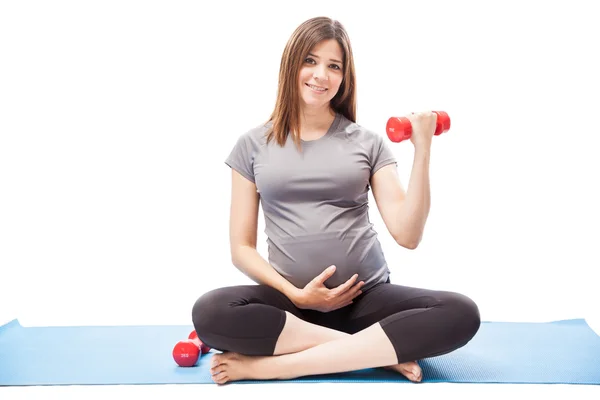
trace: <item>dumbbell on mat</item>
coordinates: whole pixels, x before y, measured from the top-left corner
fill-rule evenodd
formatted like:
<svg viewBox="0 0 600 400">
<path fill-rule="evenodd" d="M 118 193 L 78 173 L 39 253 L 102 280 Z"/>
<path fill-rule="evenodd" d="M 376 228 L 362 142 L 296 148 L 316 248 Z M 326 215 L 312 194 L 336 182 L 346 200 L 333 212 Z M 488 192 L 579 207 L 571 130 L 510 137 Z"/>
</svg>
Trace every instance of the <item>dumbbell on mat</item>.
<svg viewBox="0 0 600 400">
<path fill-rule="evenodd" d="M 410 120 L 405 117 L 390 117 L 385 128 L 389 139 L 393 142 L 400 142 L 411 137 L 412 133 L 412 126 Z M 435 135 L 439 135 L 449 130 L 451 125 L 450 118 L 446 112 L 440 111 L 432 111 L 437 115 Z"/>
<path fill-rule="evenodd" d="M 195 365 L 201 355 L 208 353 L 212 349 L 204 344 L 198 337 L 196 332 L 192 331 L 189 335 L 187 340 L 179 341 L 173 349 L 172 354 L 175 361 L 180 367 L 190 367 Z"/>
</svg>

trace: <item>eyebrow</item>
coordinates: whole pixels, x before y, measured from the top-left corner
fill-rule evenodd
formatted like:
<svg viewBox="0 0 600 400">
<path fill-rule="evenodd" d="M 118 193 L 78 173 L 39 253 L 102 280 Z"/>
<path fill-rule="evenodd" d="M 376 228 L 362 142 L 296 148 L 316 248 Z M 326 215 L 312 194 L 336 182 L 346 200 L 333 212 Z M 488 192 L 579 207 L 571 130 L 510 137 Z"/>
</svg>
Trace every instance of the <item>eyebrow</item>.
<svg viewBox="0 0 600 400">
<path fill-rule="evenodd" d="M 342 64 L 343 64 L 342 61 L 341 61 L 334 59 L 330 59 L 330 61 L 336 62 Z M 318 56 L 312 53 L 308 53 L 308 55 L 318 58 L 319 58 Z"/>
</svg>

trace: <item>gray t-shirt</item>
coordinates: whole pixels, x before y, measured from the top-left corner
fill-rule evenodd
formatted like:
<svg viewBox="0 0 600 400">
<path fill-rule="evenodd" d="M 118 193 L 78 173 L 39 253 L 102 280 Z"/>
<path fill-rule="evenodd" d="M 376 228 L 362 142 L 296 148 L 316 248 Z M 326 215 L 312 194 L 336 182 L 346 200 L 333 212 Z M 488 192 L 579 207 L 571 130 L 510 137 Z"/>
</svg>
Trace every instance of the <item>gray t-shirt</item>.
<svg viewBox="0 0 600 400">
<path fill-rule="evenodd" d="M 273 139 L 267 146 L 265 134 L 270 124 L 258 126 L 241 135 L 225 163 L 256 185 L 264 213 L 268 248 L 268 261 L 280 274 L 298 288 L 302 288 L 330 265 L 337 265 L 336 273 L 324 283 L 327 287 L 332 288 L 346 282 L 353 274 L 358 273 L 358 281 L 365 281 L 364 291 L 378 283 L 386 281 L 390 273 L 379 241 L 368 214 L 368 192 L 370 188 L 370 178 L 381 167 L 397 161 L 381 136 L 349 120 L 341 114 L 337 114 L 327 133 L 317 140 L 301 142 L 303 151 L 299 152 L 290 137 L 282 148 Z"/>
</svg>

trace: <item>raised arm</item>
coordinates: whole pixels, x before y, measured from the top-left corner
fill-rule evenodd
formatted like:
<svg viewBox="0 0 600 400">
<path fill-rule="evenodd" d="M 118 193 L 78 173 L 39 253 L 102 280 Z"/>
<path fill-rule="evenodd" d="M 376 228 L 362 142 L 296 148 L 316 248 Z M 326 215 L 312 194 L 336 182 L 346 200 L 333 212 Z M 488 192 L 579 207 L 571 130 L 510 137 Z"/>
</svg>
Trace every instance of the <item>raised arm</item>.
<svg viewBox="0 0 600 400">
<path fill-rule="evenodd" d="M 257 240 L 259 196 L 257 192 L 255 184 L 244 177 L 234 169 L 232 169 L 232 182 L 230 216 L 230 247 L 232 262 L 236 267 L 255 282 L 273 287 L 281 292 L 293 301 L 299 290 L 276 271 L 257 251 Z"/>
<path fill-rule="evenodd" d="M 383 167 L 373 175 L 371 186 L 373 191 L 373 196 L 385 225 L 394 239 L 399 245 L 408 249 L 416 249 L 421 241 L 429 213 L 430 203 L 429 176 L 429 153 L 416 154 L 407 191 L 405 192 L 400 182 L 396 168 L 393 164 Z"/>
<path fill-rule="evenodd" d="M 416 150 L 407 192 L 405 192 L 401 184 L 395 165 L 391 164 L 381 168 L 373 175 L 371 184 L 373 195 L 387 229 L 398 244 L 408 249 L 415 249 L 421 241 L 430 209 L 429 148 Z"/>
<path fill-rule="evenodd" d="M 413 113 L 406 117 L 410 120 L 412 127 L 412 134 L 409 140 L 413 143 L 415 150 L 413 163 L 407 191 L 403 191 L 395 166 L 390 164 L 381 168 L 373 174 L 371 185 L 376 202 L 385 224 L 395 241 L 402 246 L 409 249 L 415 249 L 421 242 L 426 222 L 429 214 L 431 198 L 430 191 L 430 176 L 429 171 L 432 140 L 436 127 L 437 115 L 429 110 L 428 112 Z"/>
</svg>

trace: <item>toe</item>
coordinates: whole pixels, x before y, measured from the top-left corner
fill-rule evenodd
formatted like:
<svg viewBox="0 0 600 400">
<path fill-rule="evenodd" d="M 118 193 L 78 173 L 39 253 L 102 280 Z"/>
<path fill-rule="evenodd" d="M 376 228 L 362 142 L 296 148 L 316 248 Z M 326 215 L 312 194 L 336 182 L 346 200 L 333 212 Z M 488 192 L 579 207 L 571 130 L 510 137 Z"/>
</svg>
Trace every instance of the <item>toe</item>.
<svg viewBox="0 0 600 400">
<path fill-rule="evenodd" d="M 412 373 L 415 379 L 415 381 L 420 382 L 422 379 L 422 372 L 421 368 L 417 366 L 417 367 L 412 368 Z"/>
<path fill-rule="evenodd" d="M 210 369 L 210 372 L 212 376 L 216 376 L 225 372 L 226 368 L 222 365 L 220 365 L 216 367 Z"/>
<path fill-rule="evenodd" d="M 407 366 L 402 369 L 405 376 L 407 378 L 412 381 L 417 381 L 418 379 L 418 369 L 411 366 Z"/>
<path fill-rule="evenodd" d="M 223 374 L 219 374 L 217 377 L 213 377 L 213 381 L 217 384 L 221 385 L 226 383 L 229 379 L 227 375 L 225 373 L 221 373 Z"/>
<path fill-rule="evenodd" d="M 210 366 L 214 368 L 223 363 L 223 359 L 221 355 L 213 355 L 211 359 Z"/>
</svg>

